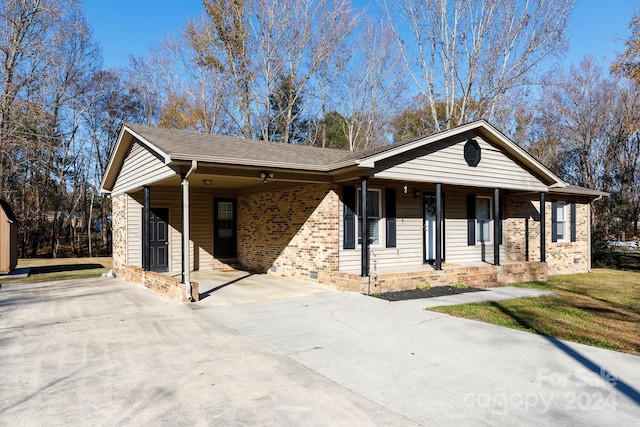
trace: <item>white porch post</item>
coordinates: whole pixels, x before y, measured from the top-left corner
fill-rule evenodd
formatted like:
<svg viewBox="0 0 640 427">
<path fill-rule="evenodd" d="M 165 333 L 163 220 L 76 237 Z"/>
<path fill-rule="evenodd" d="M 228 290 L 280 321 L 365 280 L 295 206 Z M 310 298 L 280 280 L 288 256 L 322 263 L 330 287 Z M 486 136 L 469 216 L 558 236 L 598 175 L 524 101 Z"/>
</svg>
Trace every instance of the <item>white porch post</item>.
<svg viewBox="0 0 640 427">
<path fill-rule="evenodd" d="M 190 202 L 189 177 L 193 171 L 197 168 L 197 162 L 192 160 L 192 165 L 188 172 L 181 175 L 182 193 L 182 278 L 185 285 L 186 300 L 193 301 L 192 294 L 190 275 Z"/>
<path fill-rule="evenodd" d="M 191 299 L 190 262 L 190 252 L 189 248 L 190 234 L 190 210 L 189 201 L 190 197 L 189 190 L 189 179 L 185 175 L 182 179 L 182 274 L 183 282 L 186 286 L 186 294 L 187 298 Z"/>
<path fill-rule="evenodd" d="M 494 190 L 494 226 L 493 233 L 494 243 L 493 247 L 494 255 L 494 265 L 499 266 L 500 264 L 500 247 L 502 234 L 501 227 L 501 220 L 502 214 L 500 211 L 501 204 L 500 201 L 500 191 L 497 187 Z"/>
</svg>

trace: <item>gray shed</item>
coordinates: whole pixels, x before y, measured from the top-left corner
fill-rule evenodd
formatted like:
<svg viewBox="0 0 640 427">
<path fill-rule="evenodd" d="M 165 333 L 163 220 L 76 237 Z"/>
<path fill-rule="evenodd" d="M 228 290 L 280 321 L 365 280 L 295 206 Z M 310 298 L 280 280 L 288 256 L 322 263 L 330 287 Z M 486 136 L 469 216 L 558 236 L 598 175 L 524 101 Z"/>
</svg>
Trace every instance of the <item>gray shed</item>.
<svg viewBox="0 0 640 427">
<path fill-rule="evenodd" d="M 0 198 L 0 274 L 6 274 L 14 270 L 17 264 L 18 257 L 17 238 L 17 221 L 8 203 Z"/>
</svg>

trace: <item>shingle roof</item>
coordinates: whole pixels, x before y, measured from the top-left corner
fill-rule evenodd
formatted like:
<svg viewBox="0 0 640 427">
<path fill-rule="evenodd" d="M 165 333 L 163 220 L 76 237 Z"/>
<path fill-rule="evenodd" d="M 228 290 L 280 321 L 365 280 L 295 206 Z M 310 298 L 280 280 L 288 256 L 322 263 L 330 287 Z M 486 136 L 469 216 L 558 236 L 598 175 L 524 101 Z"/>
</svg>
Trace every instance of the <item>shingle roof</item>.
<svg viewBox="0 0 640 427">
<path fill-rule="evenodd" d="M 598 197 L 599 196 L 608 197 L 609 193 L 601 191 L 589 189 L 590 188 L 581 187 L 569 184 L 568 184 L 563 188 L 553 188 L 549 189 L 550 193 L 564 194 L 577 195 L 594 196 Z"/>
<path fill-rule="evenodd" d="M 251 162 L 256 164 L 267 163 L 276 163 L 289 164 L 301 169 L 309 168 L 314 169 L 328 167 L 349 158 L 352 153 L 341 150 L 307 146 L 285 144 L 277 142 L 258 141 L 224 136 L 158 128 L 140 125 L 126 124 L 129 129 L 165 153 L 173 160 L 190 160 L 194 158 L 218 158 L 242 160 L 243 163 Z"/>
<path fill-rule="evenodd" d="M 375 158 L 390 156 L 424 143 L 429 143 L 471 129 L 490 132 L 495 138 L 507 140 L 503 145 L 509 146 L 525 161 L 546 174 L 559 184 L 567 185 L 563 188 L 549 188 L 551 193 L 581 195 L 595 197 L 609 195 L 607 193 L 566 184 L 527 153 L 486 122 L 481 120 L 458 128 L 441 132 L 433 135 L 380 146 L 357 152 L 350 152 L 342 150 L 246 139 L 178 130 L 174 130 L 127 123 L 125 127 L 135 137 L 142 140 L 155 149 L 169 161 L 189 161 L 194 160 L 235 165 L 278 167 L 300 170 L 328 172 L 351 166 L 356 166 Z M 105 183 L 109 177 L 111 183 L 116 177 L 105 174 Z"/>
</svg>

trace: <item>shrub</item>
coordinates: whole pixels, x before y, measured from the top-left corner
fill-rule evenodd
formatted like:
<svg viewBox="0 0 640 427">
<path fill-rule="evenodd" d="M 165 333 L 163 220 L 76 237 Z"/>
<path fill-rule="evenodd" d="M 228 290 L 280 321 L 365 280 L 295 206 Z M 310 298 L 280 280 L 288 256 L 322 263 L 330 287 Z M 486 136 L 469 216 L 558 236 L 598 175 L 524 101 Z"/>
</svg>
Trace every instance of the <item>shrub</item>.
<svg viewBox="0 0 640 427">
<path fill-rule="evenodd" d="M 423 284 L 419 284 L 417 287 L 417 289 L 423 291 L 427 291 L 431 289 L 431 285 L 428 281 Z"/>
<path fill-rule="evenodd" d="M 468 284 L 467 286 L 464 282 L 460 281 L 457 281 L 459 282 L 455 282 L 453 286 L 455 288 L 461 289 L 465 289 L 468 288 Z"/>
</svg>

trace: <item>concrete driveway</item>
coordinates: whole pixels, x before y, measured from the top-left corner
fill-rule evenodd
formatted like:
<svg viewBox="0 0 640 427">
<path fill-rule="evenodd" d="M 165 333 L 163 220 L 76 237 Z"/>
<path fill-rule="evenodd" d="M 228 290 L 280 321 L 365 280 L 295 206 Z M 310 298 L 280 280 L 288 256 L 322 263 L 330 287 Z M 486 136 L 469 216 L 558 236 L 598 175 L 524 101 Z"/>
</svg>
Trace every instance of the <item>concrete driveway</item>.
<svg viewBox="0 0 640 427">
<path fill-rule="evenodd" d="M 423 310 L 414 304 L 392 303 L 352 293 L 315 289 L 313 293 L 294 292 L 281 299 L 220 305 L 213 294 L 198 304 L 182 305 L 116 278 L 34 284 L 3 285 L 0 291 L 0 425 L 347 425 L 636 425 L 640 415 L 639 357 L 555 340 Z"/>
</svg>

